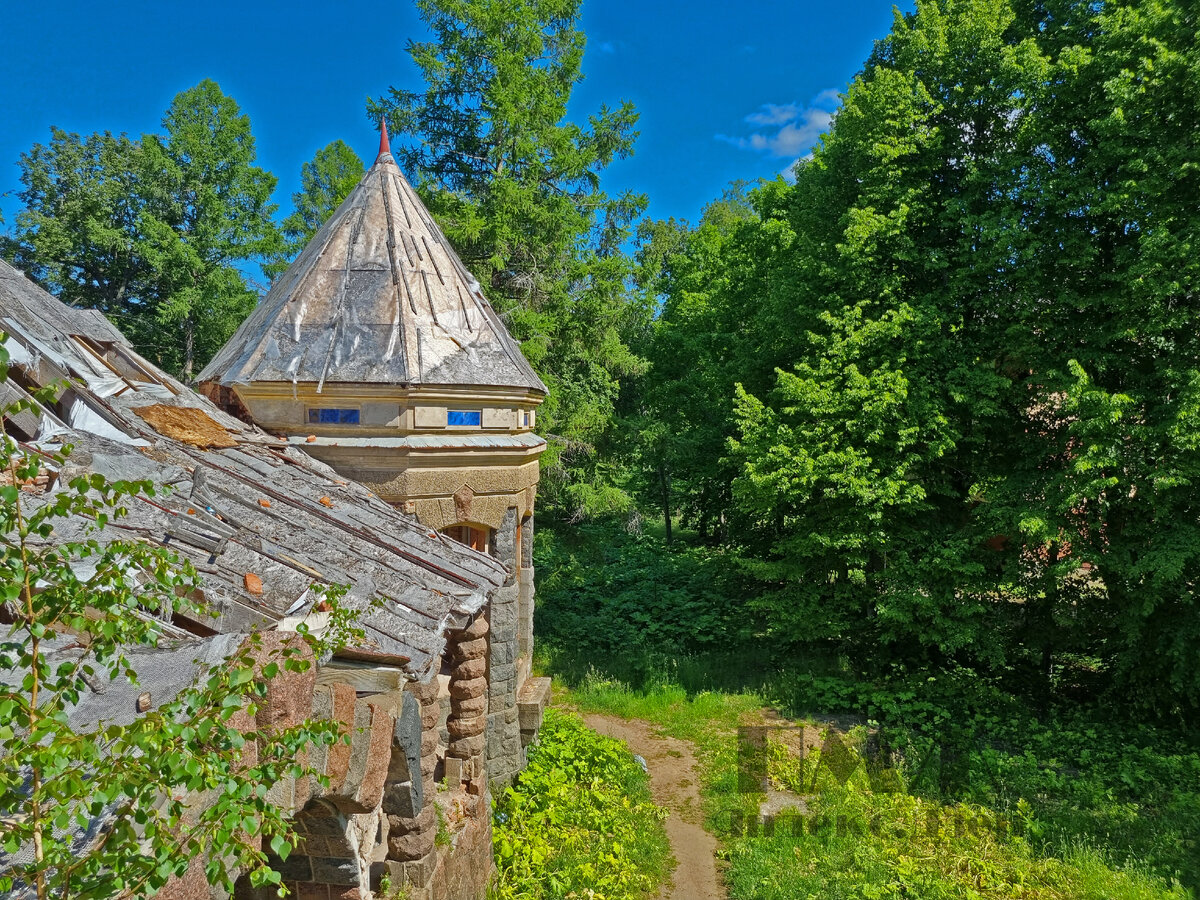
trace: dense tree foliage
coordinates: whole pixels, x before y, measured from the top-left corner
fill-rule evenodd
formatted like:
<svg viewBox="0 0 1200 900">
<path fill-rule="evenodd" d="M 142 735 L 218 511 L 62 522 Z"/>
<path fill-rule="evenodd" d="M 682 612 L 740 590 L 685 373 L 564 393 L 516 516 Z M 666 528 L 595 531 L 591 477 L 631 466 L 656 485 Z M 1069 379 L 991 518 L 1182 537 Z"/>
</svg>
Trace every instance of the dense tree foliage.
<svg viewBox="0 0 1200 900">
<path fill-rule="evenodd" d="M 600 110 L 583 126 L 565 119 L 572 88 L 580 81 L 585 39 L 579 27 L 580 0 L 418 0 L 417 6 L 434 40 L 409 44 L 409 51 L 426 84 L 418 91 L 395 89 L 368 104 L 371 117 L 385 115 L 398 144 L 393 151 L 466 263 L 488 289 L 489 296 L 551 392 L 539 416 L 552 445 L 543 462 L 543 490 L 550 500 L 577 512 L 621 508 L 627 502 L 597 451 L 610 427 L 621 381 L 641 370 L 642 362 L 629 350 L 628 335 L 648 314 L 627 287 L 632 265 L 621 249 L 646 198 L 629 193 L 611 198 L 598 187 L 600 174 L 611 162 L 632 152 L 636 115 L 630 103 Z"/>
<path fill-rule="evenodd" d="M 146 134 L 139 140 L 103 133 L 83 138 L 54 128 L 49 145 L 37 145 L 21 157 L 23 206 L 2 249 L 13 262 L 66 302 L 100 309 L 113 318 L 147 357 L 188 378 L 220 348 L 255 304 L 257 294 L 245 275 L 246 264 L 261 263 L 280 253 L 281 238 L 272 218 L 276 208 L 269 200 L 277 179 L 254 164 L 256 155 L 249 119 L 215 82 L 206 80 L 175 97 L 162 122 L 163 134 Z"/>
<path fill-rule="evenodd" d="M 676 487 L 671 505 L 705 531 L 742 549 L 750 569 L 775 586 L 773 628 L 785 640 L 873 650 L 880 659 L 963 660 L 1035 670 L 1048 679 L 1072 660 L 1105 670 L 1131 695 L 1163 708 L 1197 702 L 1197 611 L 1197 395 L 1200 366 L 1195 325 L 1197 197 L 1198 21 L 1184 3 L 1159 0 L 1031 4 L 1009 0 L 928 0 L 897 21 L 846 93 L 830 132 L 790 185 L 765 184 L 752 195 L 754 215 L 719 227 L 705 220 L 661 260 L 664 301 L 644 395 L 673 436 L 655 454 Z"/>
</svg>

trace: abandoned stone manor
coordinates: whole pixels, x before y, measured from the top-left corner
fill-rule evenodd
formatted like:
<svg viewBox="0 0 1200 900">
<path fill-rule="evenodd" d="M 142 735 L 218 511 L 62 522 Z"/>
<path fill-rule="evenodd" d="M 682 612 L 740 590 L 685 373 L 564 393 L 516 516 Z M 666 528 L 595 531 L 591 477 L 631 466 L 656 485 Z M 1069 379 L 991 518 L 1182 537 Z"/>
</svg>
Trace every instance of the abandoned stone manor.
<svg viewBox="0 0 1200 900">
<path fill-rule="evenodd" d="M 214 620 L 165 622 L 163 645 L 139 655 L 140 686 L 117 682 L 82 699 L 69 715 L 81 727 L 127 720 L 176 696 L 206 664 L 219 664 L 256 631 L 278 646 L 302 623 L 319 630 L 328 619 L 311 585 L 349 585 L 344 603 L 360 611 L 364 637 L 303 673 L 272 679 L 258 726 L 328 717 L 344 724 L 352 743 L 314 751 L 310 763 L 329 783 L 307 778 L 275 786 L 273 800 L 293 813 L 301 844 L 287 860 L 272 860 L 295 896 L 325 900 L 371 898 L 384 875 L 413 899 L 480 900 L 492 872 L 490 813 L 492 797 L 519 773 L 549 697 L 549 679 L 530 677 L 534 609 L 533 516 L 543 442 L 532 430 L 547 390 L 396 164 L 384 128 L 378 157 L 358 185 L 199 377 L 197 393 L 146 361 L 99 312 L 69 308 L 0 261 L 0 317 L 10 361 L 5 403 L 55 381 L 70 385 L 57 401 L 5 421 L 9 434 L 34 446 L 73 444 L 65 470 L 24 491 L 37 503 L 81 472 L 152 481 L 167 490 L 151 501 L 133 502 L 119 533 L 170 547 L 198 569 Z M 159 896 L 215 899 L 199 861 Z M 236 897 L 254 898 L 255 890 L 239 882 Z M 83 651 L 64 641 L 63 657 Z"/>
</svg>

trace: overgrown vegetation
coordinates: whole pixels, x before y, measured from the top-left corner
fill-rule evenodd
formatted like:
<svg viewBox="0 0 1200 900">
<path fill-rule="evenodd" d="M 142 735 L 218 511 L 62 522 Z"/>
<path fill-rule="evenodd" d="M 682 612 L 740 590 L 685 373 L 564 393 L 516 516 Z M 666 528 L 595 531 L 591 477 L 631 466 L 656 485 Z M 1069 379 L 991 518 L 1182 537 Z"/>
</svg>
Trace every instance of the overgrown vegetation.
<svg viewBox="0 0 1200 900">
<path fill-rule="evenodd" d="M 651 802 L 646 775 L 623 743 L 598 735 L 586 728 L 576 715 L 549 708 L 526 769 L 497 803 L 493 824 L 498 876 L 491 896 L 497 900 L 537 900 L 568 897 L 588 897 L 597 900 L 639 900 L 653 896 L 669 870 L 670 853 L 662 823 L 664 812 Z"/>
<path fill-rule="evenodd" d="M 821 749 L 803 756 L 780 740 L 772 746 L 771 785 L 801 795 L 805 811 L 776 814 L 770 826 L 756 824 L 763 793 L 741 791 L 738 766 L 738 725 L 762 724 L 761 705 L 769 698 L 755 693 L 688 692 L 677 685 L 650 682 L 638 691 L 594 673 L 566 695 L 582 709 L 647 720 L 697 745 L 708 826 L 721 838 L 724 876 L 731 900 L 796 900 L 800 898 L 1180 898 L 1193 897 L 1197 879 L 1194 831 L 1200 800 L 1194 777 L 1200 754 L 1172 754 L 1172 747 L 1138 748 L 1126 756 L 1117 751 L 1101 761 L 1054 745 L 1050 727 L 1002 748 L 977 745 L 961 758 L 964 784 L 929 784 L 928 752 L 952 757 L 951 745 L 931 740 L 922 731 L 897 724 L 886 730 L 894 741 L 905 735 L 908 741 L 888 759 L 898 778 L 869 778 L 864 764 L 844 784 L 819 764 Z M 1192 778 L 1141 794 L 1141 781 L 1164 769 Z M 857 762 L 868 729 L 859 725 L 846 737 Z M 816 741 L 819 748 L 829 733 L 827 725 Z M 1083 784 L 1063 789 L 1073 777 Z"/>
<path fill-rule="evenodd" d="M 594 659 L 625 668 L 615 674 L 635 682 L 653 669 L 704 651 L 710 661 L 723 654 L 735 656 L 757 637 L 751 599 L 758 584 L 738 572 L 724 552 L 695 547 L 666 552 L 661 543 L 605 523 L 590 523 L 571 528 L 541 529 L 535 535 L 539 595 L 551 598 L 548 602 L 539 601 L 537 625 L 541 651 L 554 657 L 559 670 L 581 676 Z"/>
<path fill-rule="evenodd" d="M 657 643 L 632 641 L 623 648 L 608 636 L 634 632 L 643 616 L 673 616 L 674 584 L 706 582 L 706 567 L 729 562 L 724 552 L 695 549 L 673 554 L 654 538 L 630 536 L 614 526 L 606 535 L 597 526 L 585 552 L 546 528 L 539 538 L 539 621 L 544 665 L 571 686 L 569 697 L 583 709 L 655 721 L 673 735 L 697 743 L 711 828 L 723 837 L 732 898 L 899 897 L 900 885 L 918 886 L 929 897 L 1190 897 L 1200 886 L 1200 739 L 1184 727 L 1140 724 L 1077 689 L 1071 697 L 1031 706 L 1017 673 L 988 677 L 966 667 L 915 668 L 820 654 L 761 653 L 761 637 L 745 633 L 737 616 L 705 646 L 688 642 L 685 628 L 663 631 Z M 793 835 L 786 824 L 771 838 L 732 834 L 733 812 L 750 822 L 762 797 L 738 793 L 737 725 L 761 722 L 764 705 L 849 728 L 870 751 L 871 764 L 896 770 L 902 793 L 880 793 L 862 776 L 845 785 L 827 783 L 811 800 L 809 825 L 824 816 L 828 826 Z M 955 822 L 981 817 L 1010 823 L 1000 840 L 993 828 L 959 836 Z M 931 811 L 950 829 L 935 841 L 924 831 L 902 839 L 896 829 L 926 828 Z M 879 831 L 837 833 L 838 814 L 877 824 Z M 637 578 L 609 604 L 583 576 L 600 586 Z M 639 547 L 631 556 L 644 562 L 630 574 L 623 569 L 627 543 Z M 794 790 L 802 779 L 799 769 L 775 781 Z M 725 604 L 753 608 L 753 599 L 734 595 Z"/>
<path fill-rule="evenodd" d="M 736 553 L 771 590 L 759 592 L 772 643 L 919 666 L 1022 671 L 1027 686 L 1049 697 L 1082 673 L 1105 682 L 1115 701 L 1167 718 L 1195 717 L 1200 700 L 1198 503 L 1200 354 L 1195 326 L 1197 211 L 1186 200 L 1197 188 L 1198 25 L 1193 4 L 1170 0 L 1055 0 L 919 0 L 912 15 L 900 15 L 846 92 L 829 131 L 791 185 L 776 181 L 713 204 L 694 229 L 658 222 L 643 253 L 663 305 L 644 353 L 654 364 L 628 398 L 644 508 L 679 512 L 710 541 Z"/>
</svg>

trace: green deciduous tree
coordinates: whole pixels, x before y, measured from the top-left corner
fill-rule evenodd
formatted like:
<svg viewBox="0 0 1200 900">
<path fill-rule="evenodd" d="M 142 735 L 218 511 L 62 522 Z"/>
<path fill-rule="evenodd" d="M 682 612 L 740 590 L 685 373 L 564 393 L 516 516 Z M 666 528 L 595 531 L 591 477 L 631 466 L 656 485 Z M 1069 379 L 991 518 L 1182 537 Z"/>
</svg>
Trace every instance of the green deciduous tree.
<svg viewBox="0 0 1200 900">
<path fill-rule="evenodd" d="M 551 392 L 538 420 L 552 441 L 543 463 L 548 499 L 572 511 L 621 508 L 626 501 L 596 449 L 610 427 L 621 381 L 641 370 L 642 362 L 628 349 L 627 334 L 648 316 L 627 287 L 632 265 L 621 248 L 646 201 L 637 194 L 609 197 L 599 186 L 604 167 L 632 152 L 636 115 L 630 103 L 601 108 L 584 126 L 566 119 L 571 90 L 580 81 L 585 39 L 578 26 L 580 0 L 419 0 L 417 5 L 434 38 L 408 47 L 425 83 L 420 91 L 396 89 L 368 104 L 372 119 L 384 114 L 399 144 L 393 151 L 464 260 L 488 290 L 489 296 Z"/>
<path fill-rule="evenodd" d="M 280 236 L 272 220 L 276 207 L 269 199 L 278 179 L 254 164 L 257 154 L 248 116 L 210 79 L 176 96 L 163 119 L 164 136 L 147 135 L 142 140 L 148 171 L 154 175 L 158 193 L 143 223 L 146 235 L 144 251 L 158 289 L 158 321 L 178 330 L 176 366 L 186 381 L 220 348 L 254 306 L 257 296 L 238 267 L 246 262 L 266 260 L 280 251 Z"/>
<path fill-rule="evenodd" d="M 1196 403 L 1200 355 L 1194 326 L 1197 217 L 1197 17 L 1186 4 L 1172 0 L 1028 3 L 1011 0 L 920 0 L 913 14 L 900 16 L 847 91 L 829 132 L 791 186 L 773 185 L 754 192 L 755 216 L 724 232 L 698 227 L 669 261 L 646 396 L 660 391 L 662 416 L 676 415 L 663 456 L 672 460 L 680 508 L 696 502 L 686 473 L 699 473 L 719 494 L 722 470 L 733 488 L 715 504 L 730 520 L 729 538 L 767 585 L 778 638 L 826 641 L 867 661 L 959 659 L 1031 676 L 1048 689 L 1064 666 L 1085 663 L 1123 691 L 1166 708 L 1192 709 L 1199 694 L 1197 646 Z"/>
<path fill-rule="evenodd" d="M 1200 611 L 1195 590 L 1200 571 L 1200 506 L 1195 486 L 1200 475 L 1200 422 L 1196 417 L 1200 348 L 1195 315 L 1200 263 L 1195 251 L 1200 215 L 1194 199 L 1200 191 L 1200 20 L 1193 5 L 1179 0 L 1122 0 L 1101 5 L 1070 4 L 1051 76 L 1037 97 L 1038 129 L 1030 135 L 1028 161 L 1018 196 L 1025 212 L 1023 289 L 1025 314 L 1023 350 L 1032 374 L 1025 383 L 1042 386 L 1045 418 L 1053 420 L 1062 452 L 1045 456 L 1041 493 L 1057 502 L 1022 523 L 1031 534 L 1070 540 L 1071 554 L 1089 560 L 1103 589 L 1088 608 L 1090 631 L 1106 662 L 1138 701 L 1161 711 L 1177 704 L 1194 713 L 1200 698 Z"/>
<path fill-rule="evenodd" d="M 147 134 L 137 141 L 104 133 L 84 138 L 55 129 L 48 145 L 37 145 L 22 157 L 22 209 L 2 250 L 41 284 L 72 304 L 98 308 L 114 318 L 142 352 L 188 379 L 225 341 L 255 304 L 256 296 L 245 270 L 281 254 L 281 237 L 271 218 L 276 208 L 269 200 L 277 179 L 254 164 L 256 156 L 249 120 L 215 82 L 207 80 L 175 97 L 163 120 L 163 135 Z"/>
<path fill-rule="evenodd" d="M 18 196 L 25 207 L 16 216 L 14 235 L 0 243 L 0 248 L 18 267 L 69 304 L 96 308 L 118 319 L 130 315 L 137 319 L 153 315 L 146 266 L 137 249 L 144 238 L 140 228 L 144 194 L 139 184 L 143 167 L 141 142 L 107 133 L 90 135 L 85 138 L 52 127 L 50 143 L 36 145 L 20 159 L 23 189 Z"/>
<path fill-rule="evenodd" d="M 978 579 L 986 551 L 966 512 L 983 463 L 970 433 L 986 425 L 997 393 L 1009 385 L 993 368 L 1002 337 L 990 319 L 994 278 L 987 269 L 1002 256 L 1003 240 L 984 201 L 999 194 L 1021 108 L 1019 97 L 1040 82 L 1040 57 L 1031 42 L 1014 37 L 1006 0 L 924 4 L 897 25 L 847 93 L 830 133 L 798 175 L 788 215 L 796 234 L 795 289 L 766 299 L 764 325 L 794 318 L 793 339 L 775 342 L 778 372 L 767 403 L 752 391 L 738 399 L 738 437 L 730 447 L 742 470 L 734 486 L 745 541 L 762 551 L 765 572 L 788 581 L 781 612 L 794 620 L 792 630 L 849 645 L 865 636 L 906 655 L 971 653 L 995 659 L 993 605 Z"/>
<path fill-rule="evenodd" d="M 771 364 L 748 332 L 764 301 L 764 291 L 779 282 L 760 261 L 784 258 L 775 245 L 790 240 L 790 229 L 764 225 L 782 184 L 762 186 L 752 192 L 739 183 L 706 208 L 698 226 L 691 229 L 667 223 L 646 223 L 639 257 L 648 288 L 661 304 L 642 353 L 654 363 L 639 385 L 635 414 L 625 423 L 637 448 L 637 457 L 648 474 L 645 497 L 664 510 L 678 511 L 708 539 L 724 539 L 727 532 L 731 485 L 736 469 L 724 459 L 724 443 L 732 428 L 734 385 L 766 383 L 756 372 L 771 372 Z"/>
</svg>

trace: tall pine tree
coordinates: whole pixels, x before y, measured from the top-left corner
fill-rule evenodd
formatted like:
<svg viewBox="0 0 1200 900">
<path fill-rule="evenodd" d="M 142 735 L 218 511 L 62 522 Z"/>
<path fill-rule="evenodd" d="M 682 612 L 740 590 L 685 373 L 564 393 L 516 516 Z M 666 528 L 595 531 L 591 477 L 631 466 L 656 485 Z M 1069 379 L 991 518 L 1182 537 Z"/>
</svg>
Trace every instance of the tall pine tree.
<svg viewBox="0 0 1200 900">
<path fill-rule="evenodd" d="M 621 250 L 633 220 L 644 209 L 645 197 L 628 193 L 612 198 L 600 189 L 600 174 L 613 160 L 632 153 L 637 115 L 630 103 L 602 108 L 583 126 L 567 120 L 567 104 L 580 79 L 585 40 L 579 25 L 580 0 L 418 0 L 417 6 L 434 39 L 407 48 L 425 83 L 420 90 L 393 89 L 368 104 L 369 116 L 384 115 L 397 142 L 393 152 L 466 263 L 486 287 L 492 301 L 551 392 L 539 420 L 552 445 L 543 460 L 546 499 L 574 513 L 623 507 L 627 500 L 595 450 L 611 423 L 621 380 L 641 371 L 641 361 L 629 350 L 626 335 L 646 314 L 627 289 L 632 263 Z"/>
</svg>

